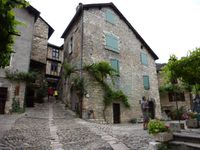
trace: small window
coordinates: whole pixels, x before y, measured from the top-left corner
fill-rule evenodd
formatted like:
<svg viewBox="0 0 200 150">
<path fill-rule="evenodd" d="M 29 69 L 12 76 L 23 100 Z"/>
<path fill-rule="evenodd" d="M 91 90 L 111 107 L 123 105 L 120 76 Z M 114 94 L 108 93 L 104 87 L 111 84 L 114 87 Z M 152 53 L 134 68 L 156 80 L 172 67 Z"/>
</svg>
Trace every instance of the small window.
<svg viewBox="0 0 200 150">
<path fill-rule="evenodd" d="M 52 52 L 52 58 L 55 59 L 59 59 L 59 50 L 57 49 L 53 49 Z"/>
<path fill-rule="evenodd" d="M 168 93 L 169 101 L 169 102 L 178 101 L 185 101 L 185 99 L 184 92 L 177 93 L 175 92 L 170 92 Z"/>
<path fill-rule="evenodd" d="M 149 80 L 149 76 L 143 76 L 143 82 L 144 88 L 145 90 L 149 90 L 150 88 Z"/>
<path fill-rule="evenodd" d="M 116 70 L 117 73 L 119 73 L 119 61 L 116 59 L 112 59 L 110 60 L 111 62 L 111 67 L 115 70 Z"/>
<path fill-rule="evenodd" d="M 52 62 L 51 65 L 51 71 L 57 72 L 58 66 L 58 64 L 54 62 Z"/>
<path fill-rule="evenodd" d="M 68 45 L 68 53 L 71 54 L 72 54 L 73 50 L 73 37 L 71 37 L 69 42 Z"/>
<path fill-rule="evenodd" d="M 148 66 L 148 63 L 147 54 L 146 54 L 142 52 L 140 55 L 141 59 L 141 63 L 144 65 Z"/>
<path fill-rule="evenodd" d="M 112 12 L 108 10 L 107 12 L 106 10 L 106 21 L 112 24 L 116 24 L 116 17 Z"/>
<path fill-rule="evenodd" d="M 107 33 L 105 39 L 106 37 L 106 43 L 105 48 L 111 50 L 116 51 L 114 52 L 119 52 L 118 42 L 118 38 L 112 35 L 108 34 Z"/>
</svg>

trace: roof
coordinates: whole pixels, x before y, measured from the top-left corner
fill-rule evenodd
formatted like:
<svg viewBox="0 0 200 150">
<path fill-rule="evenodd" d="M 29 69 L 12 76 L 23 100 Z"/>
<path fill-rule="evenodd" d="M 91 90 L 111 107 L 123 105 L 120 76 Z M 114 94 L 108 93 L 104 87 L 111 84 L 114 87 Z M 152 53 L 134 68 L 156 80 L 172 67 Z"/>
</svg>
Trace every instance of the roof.
<svg viewBox="0 0 200 150">
<path fill-rule="evenodd" d="M 40 15 L 40 12 L 32 6 L 30 5 L 27 7 L 25 8 L 27 9 L 29 13 L 33 14 L 35 17 L 35 22 Z"/>
<path fill-rule="evenodd" d="M 109 7 L 113 9 L 119 16 L 128 26 L 133 32 L 136 36 L 137 40 L 138 38 L 139 40 L 148 51 L 153 57 L 155 60 L 159 58 L 158 57 L 153 51 L 150 47 L 139 34 L 133 27 L 129 22 L 117 8 L 112 2 L 110 3 L 105 3 L 89 4 L 82 4 L 81 2 L 77 8 L 76 14 L 75 15 L 72 19 L 68 26 L 65 30 L 61 37 L 62 38 L 66 37 L 67 33 L 68 35 L 70 31 L 75 22 L 78 20 L 82 13 L 82 10 L 86 10 L 90 8 L 96 8 Z"/>
<path fill-rule="evenodd" d="M 158 72 L 162 70 L 162 68 L 167 64 L 165 63 L 156 63 L 156 69 Z"/>
<path fill-rule="evenodd" d="M 59 46 L 49 43 L 48 42 L 48 46 L 59 50 L 62 50 L 63 46 L 64 45 Z"/>
<path fill-rule="evenodd" d="M 44 19 L 40 16 L 40 12 L 32 6 L 30 5 L 27 7 L 25 8 L 27 9 L 29 13 L 33 14 L 35 17 L 35 22 L 38 18 L 39 16 L 49 27 L 48 37 L 49 39 L 52 34 L 53 34 L 54 30 Z"/>
</svg>

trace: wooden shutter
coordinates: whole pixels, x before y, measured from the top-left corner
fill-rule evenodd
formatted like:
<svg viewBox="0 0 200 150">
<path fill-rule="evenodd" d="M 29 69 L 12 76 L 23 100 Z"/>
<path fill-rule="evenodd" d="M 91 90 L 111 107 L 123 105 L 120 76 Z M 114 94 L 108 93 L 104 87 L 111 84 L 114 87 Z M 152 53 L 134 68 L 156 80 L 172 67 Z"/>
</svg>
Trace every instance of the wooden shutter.
<svg viewBox="0 0 200 150">
<path fill-rule="evenodd" d="M 108 10 L 107 12 L 106 10 L 106 21 L 112 24 L 115 24 L 116 22 L 116 17 L 112 12 Z"/>
<path fill-rule="evenodd" d="M 116 59 L 111 59 L 111 67 L 117 71 L 119 74 L 119 61 Z"/>
<path fill-rule="evenodd" d="M 106 34 L 106 48 L 114 51 L 119 52 L 118 44 L 118 40 L 115 36 L 108 34 Z"/>
<path fill-rule="evenodd" d="M 149 76 L 143 76 L 143 82 L 144 88 L 145 90 L 149 90 L 150 89 L 149 80 Z"/>
<path fill-rule="evenodd" d="M 142 64 L 147 66 L 148 64 L 147 54 L 146 54 L 142 52 L 140 56 L 141 58 L 141 62 Z"/>
</svg>

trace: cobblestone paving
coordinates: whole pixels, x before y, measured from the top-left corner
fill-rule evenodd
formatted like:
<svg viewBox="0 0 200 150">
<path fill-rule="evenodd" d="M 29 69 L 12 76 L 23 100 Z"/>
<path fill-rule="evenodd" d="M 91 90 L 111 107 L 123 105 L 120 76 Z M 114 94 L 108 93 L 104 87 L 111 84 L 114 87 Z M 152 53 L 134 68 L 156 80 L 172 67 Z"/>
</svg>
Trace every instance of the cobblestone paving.
<svg viewBox="0 0 200 150">
<path fill-rule="evenodd" d="M 44 115 L 47 109 L 45 105 L 40 105 L 35 108 L 31 108 L 29 113 L 29 111 L 28 111 L 26 116 L 20 118 L 16 120 L 16 121 L 11 129 L 5 132 L 2 139 L 0 139 L 0 149 L 4 150 L 8 150 L 12 149 L 17 150 L 46 150 L 50 149 L 50 136 L 49 132 L 47 115 L 48 114 Z"/>
<path fill-rule="evenodd" d="M 75 117 L 69 110 L 64 110 L 64 106 L 59 103 L 53 103 L 53 123 L 57 129 L 57 133 L 58 137 L 63 149 L 68 150 L 111 150 L 113 149 L 106 139 L 102 138 L 102 133 L 108 135 L 117 141 L 122 143 L 126 145 L 130 150 L 143 150 L 147 149 L 149 140 L 151 140 L 146 131 L 142 130 L 142 124 L 121 124 L 117 125 L 105 124 L 100 124 L 88 122 Z M 34 108 L 28 109 L 25 115 L 18 119 L 16 121 L 10 130 L 6 131 L 0 140 L 0 150 L 51 150 L 52 148 L 50 147 L 52 140 L 49 127 L 49 107 L 48 103 L 38 105 Z"/>
</svg>

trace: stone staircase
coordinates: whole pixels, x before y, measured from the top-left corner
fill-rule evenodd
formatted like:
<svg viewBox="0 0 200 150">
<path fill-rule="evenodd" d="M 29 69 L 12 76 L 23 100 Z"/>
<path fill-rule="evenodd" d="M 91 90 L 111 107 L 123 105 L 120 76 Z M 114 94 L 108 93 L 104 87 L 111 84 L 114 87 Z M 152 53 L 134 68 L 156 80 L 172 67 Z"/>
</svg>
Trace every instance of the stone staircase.
<svg viewBox="0 0 200 150">
<path fill-rule="evenodd" d="M 170 146 L 171 145 L 173 149 L 180 150 L 178 149 L 183 150 L 200 150 L 200 129 L 195 129 L 197 130 L 182 130 L 181 132 L 177 132 L 173 133 L 174 139 L 174 140 L 170 142 Z"/>
</svg>

